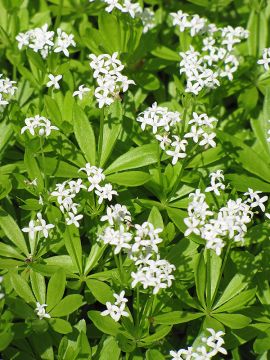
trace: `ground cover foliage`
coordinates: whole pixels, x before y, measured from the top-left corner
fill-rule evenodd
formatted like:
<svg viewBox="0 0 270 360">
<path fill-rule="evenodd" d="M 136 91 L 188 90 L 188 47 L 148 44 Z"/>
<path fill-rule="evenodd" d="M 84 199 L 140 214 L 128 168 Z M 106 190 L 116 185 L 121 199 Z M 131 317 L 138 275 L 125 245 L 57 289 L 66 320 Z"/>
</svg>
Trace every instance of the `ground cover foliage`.
<svg viewBox="0 0 270 360">
<path fill-rule="evenodd" d="M 0 352 L 3 359 L 115 360 L 210 359 L 268 359 L 270 347 L 269 228 L 270 214 L 267 194 L 270 190 L 270 80 L 269 73 L 270 53 L 268 37 L 270 6 L 266 0 L 229 0 L 147 0 L 138 2 L 103 0 L 0 0 L 0 200 Z"/>
</svg>

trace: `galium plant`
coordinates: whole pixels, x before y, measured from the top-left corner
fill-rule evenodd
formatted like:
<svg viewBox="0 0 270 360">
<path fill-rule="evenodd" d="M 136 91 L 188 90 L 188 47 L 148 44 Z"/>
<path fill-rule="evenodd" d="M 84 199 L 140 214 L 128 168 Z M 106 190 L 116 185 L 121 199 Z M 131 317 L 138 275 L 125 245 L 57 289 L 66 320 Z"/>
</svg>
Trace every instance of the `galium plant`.
<svg viewBox="0 0 270 360">
<path fill-rule="evenodd" d="M 0 0 L 0 160 L 0 357 L 4 359 L 114 360 L 267 359 L 270 350 L 269 313 L 270 298 L 269 275 L 269 258 L 270 126 L 269 27 L 270 5 L 265 1 L 197 1 L 64 0 L 42 1 Z"/>
</svg>

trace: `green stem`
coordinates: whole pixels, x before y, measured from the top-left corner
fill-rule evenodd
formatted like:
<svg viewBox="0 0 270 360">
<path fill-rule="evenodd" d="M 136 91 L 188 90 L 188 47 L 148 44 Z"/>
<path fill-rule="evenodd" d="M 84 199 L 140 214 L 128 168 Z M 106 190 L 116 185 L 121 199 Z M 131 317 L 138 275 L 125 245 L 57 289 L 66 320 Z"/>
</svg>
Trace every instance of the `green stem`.
<svg viewBox="0 0 270 360">
<path fill-rule="evenodd" d="M 44 186 L 46 190 L 48 189 L 47 184 L 48 186 L 47 182 L 47 179 L 45 171 L 45 158 L 43 144 L 43 138 L 44 137 L 40 136 L 40 148 L 42 156 L 42 170 L 44 181 Z"/>
<path fill-rule="evenodd" d="M 104 124 L 104 106 L 101 110 L 100 117 L 100 128 L 99 132 L 98 147 L 98 165 L 100 165 L 101 154 L 103 145 L 103 140 Z"/>
<path fill-rule="evenodd" d="M 211 305 L 211 250 L 209 249 L 204 249 L 206 250 L 207 260 L 207 293 L 206 302 L 208 309 Z"/>
<path fill-rule="evenodd" d="M 157 140 L 157 150 L 158 162 L 157 166 L 159 174 L 159 183 L 161 190 L 161 200 L 165 199 L 164 198 L 164 190 L 163 181 L 161 165 L 161 153 L 159 143 Z"/>
<path fill-rule="evenodd" d="M 139 331 L 140 317 L 140 292 L 139 287 L 137 284 L 136 291 L 136 320 L 135 327 L 137 336 Z"/>
<path fill-rule="evenodd" d="M 62 12 L 63 4 L 63 0 L 60 0 L 59 7 L 58 6 L 58 11 L 56 19 L 54 26 L 54 31 L 56 31 L 60 24 L 61 20 Z"/>
<path fill-rule="evenodd" d="M 227 261 L 230 250 L 231 248 L 232 242 L 231 239 L 227 247 L 224 257 L 222 265 L 218 279 L 216 287 L 214 293 L 211 303 L 211 308 L 215 300 L 217 293 L 222 277 L 223 272 L 225 268 Z"/>
</svg>

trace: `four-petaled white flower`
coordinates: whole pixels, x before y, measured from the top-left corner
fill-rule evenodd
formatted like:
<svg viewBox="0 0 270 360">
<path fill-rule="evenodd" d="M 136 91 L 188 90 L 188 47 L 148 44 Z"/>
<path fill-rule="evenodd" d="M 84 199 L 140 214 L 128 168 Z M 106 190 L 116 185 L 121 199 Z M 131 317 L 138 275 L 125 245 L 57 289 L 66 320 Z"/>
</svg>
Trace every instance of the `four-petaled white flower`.
<svg viewBox="0 0 270 360">
<path fill-rule="evenodd" d="M 46 86 L 48 87 L 52 87 L 52 86 L 56 89 L 60 89 L 59 81 L 62 79 L 62 75 L 58 75 L 54 76 L 53 74 L 49 74 L 48 76 L 50 80 L 51 81 L 47 82 Z"/>
<path fill-rule="evenodd" d="M 79 222 L 77 222 L 83 218 L 83 215 L 81 214 L 75 215 L 74 213 L 70 212 L 68 212 L 68 216 L 70 216 L 66 218 L 66 222 L 68 226 L 69 225 L 73 224 L 77 227 L 79 228 Z"/>
<path fill-rule="evenodd" d="M 84 94 L 90 91 L 90 89 L 89 88 L 84 86 L 85 85 L 80 85 L 78 89 L 78 90 L 73 92 L 73 97 L 78 96 L 79 99 L 82 100 Z"/>
</svg>

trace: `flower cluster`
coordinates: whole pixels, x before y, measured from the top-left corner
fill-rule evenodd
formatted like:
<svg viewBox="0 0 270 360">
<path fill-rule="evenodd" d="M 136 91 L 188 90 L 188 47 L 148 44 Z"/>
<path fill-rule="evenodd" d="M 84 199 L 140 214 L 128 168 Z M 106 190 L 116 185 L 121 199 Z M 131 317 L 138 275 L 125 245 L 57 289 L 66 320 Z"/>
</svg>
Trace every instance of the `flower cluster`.
<svg viewBox="0 0 270 360">
<path fill-rule="evenodd" d="M 121 1 L 117 0 L 101 0 L 107 5 L 105 9 L 108 13 L 112 12 L 115 8 L 123 13 L 127 13 L 133 18 L 140 18 L 142 22 L 143 26 L 143 32 L 145 33 L 147 32 L 155 26 L 155 22 L 154 13 L 151 9 L 147 8 L 142 8 L 139 3 L 133 3 L 129 0 L 125 0 Z M 89 0 L 89 2 L 92 2 L 96 0 L 94 0 Z"/>
<path fill-rule="evenodd" d="M 47 307 L 47 304 L 41 304 L 38 302 L 36 303 L 36 307 L 35 311 L 37 312 L 37 315 L 41 321 L 44 318 L 51 318 L 51 316 L 47 313 L 46 312 L 45 307 Z"/>
<path fill-rule="evenodd" d="M 130 259 L 133 261 L 137 271 L 131 273 L 132 281 L 131 287 L 135 287 L 138 283 L 143 285 L 144 289 L 151 287 L 153 288 L 153 293 L 157 294 L 160 289 L 170 287 L 174 278 L 172 272 L 176 268 L 166 260 L 160 259 L 159 250 L 157 245 L 162 242 L 162 239 L 158 236 L 162 229 L 155 229 L 152 223 L 145 222 L 141 225 L 137 224 L 131 226 L 131 220 L 130 213 L 125 206 L 121 206 L 119 203 L 114 206 L 107 207 L 107 215 L 102 216 L 101 221 L 107 221 L 110 223 L 99 236 L 98 239 L 104 243 L 114 246 L 114 254 L 118 254 L 123 250 L 128 253 Z M 135 229 L 134 233 L 130 231 L 130 227 Z"/>
<path fill-rule="evenodd" d="M 193 111 L 193 118 L 188 121 L 189 128 L 185 130 L 185 125 L 180 117 L 180 113 L 176 111 L 170 111 L 165 107 L 158 106 L 156 102 L 153 105 L 142 112 L 137 118 L 137 120 L 141 125 L 142 130 L 145 130 L 146 126 L 150 126 L 155 137 L 160 143 L 161 149 L 166 150 L 166 154 L 172 157 L 172 164 L 175 165 L 179 159 L 185 158 L 187 155 L 187 149 L 188 143 L 187 139 L 192 139 L 194 143 L 207 148 L 208 146 L 215 147 L 216 145 L 214 139 L 216 135 L 212 130 L 217 119 L 213 117 L 209 117 L 204 113 L 200 115 Z M 179 137 L 178 133 L 182 133 L 182 138 Z"/>
<path fill-rule="evenodd" d="M 264 66 L 265 71 L 268 71 L 269 70 L 270 58 L 270 48 L 265 48 L 264 50 L 263 48 L 262 59 L 257 60 L 257 63 Z"/>
<path fill-rule="evenodd" d="M 98 203 L 100 204 L 106 199 L 110 201 L 111 201 L 113 196 L 119 194 L 114 190 L 113 190 L 112 186 L 110 183 L 106 183 L 103 187 L 99 184 L 105 180 L 105 176 L 103 173 L 103 169 L 92 166 L 88 163 L 87 163 L 85 167 L 78 170 L 83 171 L 87 174 L 87 178 L 90 184 L 90 185 L 87 190 L 89 192 L 95 190 L 95 193 L 98 197 Z"/>
<path fill-rule="evenodd" d="M 210 173 L 210 178 L 211 186 L 207 187 L 205 190 L 205 192 L 214 192 L 218 197 L 220 194 L 219 188 L 221 190 L 225 190 L 225 186 L 222 181 L 224 181 L 224 177 L 223 172 L 222 170 L 218 170 L 215 172 Z"/>
<path fill-rule="evenodd" d="M 37 213 L 37 219 L 35 220 L 30 220 L 28 227 L 23 228 L 22 231 L 28 233 L 29 233 L 29 237 L 30 239 L 34 239 L 35 237 L 35 233 L 38 232 L 40 236 L 40 232 L 46 238 L 48 238 L 49 234 L 49 230 L 55 227 L 53 224 L 47 224 L 45 220 L 42 218 L 42 214 L 41 213 Z"/>
<path fill-rule="evenodd" d="M 67 225 L 71 225 L 73 224 L 77 227 L 79 227 L 79 220 L 83 219 L 83 214 L 78 214 L 78 208 L 79 204 L 74 201 L 75 196 L 79 193 L 81 189 L 86 189 L 86 186 L 82 184 L 82 179 L 78 178 L 75 182 L 75 180 L 65 181 L 61 183 L 56 184 L 56 189 L 50 195 L 57 197 L 57 202 L 60 206 L 61 213 L 67 214 L 66 221 Z"/>
<path fill-rule="evenodd" d="M 219 353 L 226 355 L 227 353 L 226 349 L 222 347 L 225 343 L 222 337 L 226 334 L 222 331 L 215 332 L 215 330 L 211 328 L 207 328 L 207 330 L 211 335 L 207 337 L 201 337 L 201 341 L 206 344 L 201 346 L 194 349 L 193 347 L 189 347 L 186 349 L 181 349 L 178 351 L 170 351 L 170 355 L 172 356 L 172 360 L 189 360 L 210 359 L 215 356 Z"/>
<path fill-rule="evenodd" d="M 253 208 L 258 207 L 263 211 L 265 211 L 264 203 L 268 200 L 267 196 L 260 198 L 258 190 L 254 192 L 251 188 L 245 195 L 249 197 L 244 201 L 240 198 L 233 200 L 231 199 L 227 201 L 226 206 L 219 209 L 218 213 L 215 213 L 209 210 L 209 206 L 205 200 L 205 194 L 201 193 L 198 188 L 196 192 L 189 195 L 191 200 L 188 207 L 188 217 L 184 219 L 187 229 L 185 232 L 185 237 L 193 233 L 206 240 L 206 248 L 213 249 L 220 256 L 222 248 L 225 246 L 225 238 L 237 242 L 243 242 L 247 229 L 247 224 L 250 223 L 253 217 Z"/>
<path fill-rule="evenodd" d="M 12 81 L 8 78 L 2 78 L 3 74 L 0 74 L 0 106 L 4 106 L 9 104 L 9 98 L 14 95 L 16 90 L 17 90 L 17 87 L 12 84 L 16 84 L 16 81 Z"/>
<path fill-rule="evenodd" d="M 171 287 L 174 277 L 171 273 L 175 270 L 175 266 L 171 264 L 165 259 L 160 259 L 159 253 L 154 260 L 149 257 L 153 254 L 149 254 L 146 258 L 140 259 L 134 262 L 137 267 L 137 271 L 131 273 L 133 280 L 131 285 L 133 288 L 138 284 L 142 284 L 144 289 L 151 287 L 153 288 L 153 294 L 157 294 L 160 289 L 164 289 L 170 287 Z"/>
<path fill-rule="evenodd" d="M 133 236 L 129 231 L 129 224 L 131 221 L 130 213 L 125 206 L 118 204 L 114 206 L 112 205 L 107 207 L 107 215 L 101 216 L 101 221 L 108 221 L 109 225 L 105 229 L 102 234 L 99 235 L 98 240 L 102 240 L 104 244 L 109 244 L 114 247 L 114 254 L 118 254 L 122 250 L 130 250 L 131 246 L 130 242 L 131 242 Z"/>
<path fill-rule="evenodd" d="M 122 292 L 118 295 L 119 294 L 113 294 L 116 300 L 114 304 L 113 304 L 110 302 L 106 302 L 106 304 L 107 310 L 101 312 L 101 315 L 104 316 L 110 315 L 114 321 L 115 320 L 117 322 L 120 320 L 121 316 L 127 317 L 129 316 L 128 312 L 125 311 L 126 302 L 129 301 L 124 297 L 125 295 L 125 291 L 120 291 Z"/>
<path fill-rule="evenodd" d="M 124 68 L 124 66 L 118 58 L 118 53 L 116 52 L 111 56 L 108 54 L 103 54 L 96 56 L 92 53 L 89 57 L 91 58 L 90 66 L 94 71 L 93 76 L 96 80 L 98 85 L 95 90 L 95 96 L 98 102 L 99 108 L 101 108 L 105 105 L 109 105 L 113 103 L 116 98 L 119 97 L 119 92 L 126 92 L 130 84 L 135 84 L 133 80 L 130 80 L 125 76 L 121 73 Z"/>
<path fill-rule="evenodd" d="M 75 47 L 74 35 L 70 34 L 70 35 L 58 28 L 56 33 L 53 31 L 48 31 L 48 24 L 44 24 L 41 28 L 35 28 L 28 31 L 24 33 L 20 33 L 15 37 L 18 42 L 18 47 L 20 50 L 25 46 L 31 48 L 35 52 L 39 52 L 43 58 L 46 58 L 50 52 L 58 53 L 63 52 L 66 57 L 69 57 L 69 52 L 68 48 L 71 46 Z"/>
<path fill-rule="evenodd" d="M 68 226 L 73 224 L 77 227 L 79 227 L 79 220 L 83 219 L 83 214 L 78 214 L 78 210 L 79 204 L 74 201 L 75 196 L 83 189 L 89 192 L 95 191 L 95 193 L 98 197 L 98 203 L 100 204 L 106 199 L 111 201 L 113 195 L 118 195 L 116 191 L 112 189 L 112 184 L 108 183 L 102 186 L 99 184 L 105 180 L 105 176 L 102 169 L 95 166 L 91 166 L 88 162 L 84 168 L 79 169 L 87 174 L 88 183 L 87 186 L 83 184 L 83 180 L 80 178 L 75 181 L 75 180 L 64 181 L 63 183 L 56 184 L 56 189 L 50 195 L 57 197 L 57 202 L 60 206 L 60 210 L 66 215 L 66 222 Z"/>
<path fill-rule="evenodd" d="M 21 130 L 21 134 L 22 134 L 27 130 L 29 131 L 31 135 L 33 135 L 46 136 L 46 137 L 50 135 L 52 130 L 60 130 L 55 126 L 51 125 L 51 121 L 44 117 L 39 115 L 36 115 L 36 116 L 28 118 L 25 119 L 25 125 Z"/>
<path fill-rule="evenodd" d="M 173 25 L 177 26 L 180 32 L 184 32 L 188 28 L 192 37 L 199 35 L 202 42 L 197 52 L 192 45 L 187 52 L 180 52 L 181 61 L 180 62 L 180 74 L 185 73 L 187 78 L 186 91 L 198 95 L 201 90 L 205 89 L 212 89 L 220 86 L 220 82 L 219 78 L 227 78 L 231 81 L 233 78 L 233 73 L 238 69 L 239 63 L 238 58 L 233 54 L 235 44 L 240 43 L 242 39 L 246 39 L 250 35 L 248 31 L 239 26 L 235 28 L 228 26 L 223 28 L 219 28 L 214 24 L 209 24 L 207 20 L 196 15 L 190 16 L 180 10 L 176 13 L 171 13 L 173 20 Z"/>
</svg>

